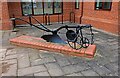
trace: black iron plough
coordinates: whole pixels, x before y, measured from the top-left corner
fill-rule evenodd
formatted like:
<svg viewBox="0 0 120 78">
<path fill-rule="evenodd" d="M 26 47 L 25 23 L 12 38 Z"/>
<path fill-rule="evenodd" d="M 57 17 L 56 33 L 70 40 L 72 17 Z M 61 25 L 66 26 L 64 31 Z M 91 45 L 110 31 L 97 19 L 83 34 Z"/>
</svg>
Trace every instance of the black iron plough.
<svg viewBox="0 0 120 78">
<path fill-rule="evenodd" d="M 12 21 L 19 20 L 23 21 L 31 25 L 32 26 L 33 26 L 39 29 L 47 32 L 51 32 L 53 34 L 49 35 L 51 34 L 45 35 L 44 35 L 40 38 L 42 38 L 48 42 L 59 43 L 65 44 L 69 44 L 69 46 L 77 50 L 83 48 L 87 48 L 91 43 L 91 46 L 94 42 L 93 37 L 94 35 L 92 31 L 92 26 L 89 24 L 82 24 L 75 26 L 67 26 L 69 25 L 62 26 L 57 29 L 53 30 L 49 29 L 42 24 L 36 19 L 32 16 L 30 15 L 25 15 L 32 19 L 36 21 L 39 25 L 32 24 L 32 23 L 27 21 L 22 18 L 11 18 Z M 65 41 L 59 37 L 61 36 L 58 35 L 58 33 L 61 29 L 65 29 L 67 30 L 66 34 L 65 32 L 67 40 Z M 89 39 L 83 35 L 83 31 L 82 30 L 86 28 L 90 30 L 90 33 L 89 33 L 91 37 L 90 39 Z M 75 30 L 72 30 L 73 29 Z"/>
</svg>

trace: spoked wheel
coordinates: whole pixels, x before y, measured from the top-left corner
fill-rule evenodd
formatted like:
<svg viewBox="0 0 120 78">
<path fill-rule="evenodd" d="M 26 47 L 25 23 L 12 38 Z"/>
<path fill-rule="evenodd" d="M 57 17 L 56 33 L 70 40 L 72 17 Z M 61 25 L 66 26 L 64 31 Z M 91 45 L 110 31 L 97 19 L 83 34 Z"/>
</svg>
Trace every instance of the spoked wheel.
<svg viewBox="0 0 120 78">
<path fill-rule="evenodd" d="M 82 44 L 80 40 L 78 38 L 80 37 L 78 37 L 76 42 L 74 42 L 67 40 L 70 47 L 72 47 L 72 48 L 77 50 L 81 48 L 82 48 Z"/>
<path fill-rule="evenodd" d="M 89 45 L 90 44 L 89 39 L 86 38 L 86 37 L 82 37 L 84 38 L 81 38 L 80 42 L 82 43 L 82 47 L 85 48 L 87 48 Z"/>
<path fill-rule="evenodd" d="M 78 34 L 77 34 L 72 30 L 68 30 L 66 33 L 67 41 L 70 47 L 71 47 L 77 50 L 81 48 L 82 47 L 81 44 L 80 40 L 78 36 Z"/>
</svg>

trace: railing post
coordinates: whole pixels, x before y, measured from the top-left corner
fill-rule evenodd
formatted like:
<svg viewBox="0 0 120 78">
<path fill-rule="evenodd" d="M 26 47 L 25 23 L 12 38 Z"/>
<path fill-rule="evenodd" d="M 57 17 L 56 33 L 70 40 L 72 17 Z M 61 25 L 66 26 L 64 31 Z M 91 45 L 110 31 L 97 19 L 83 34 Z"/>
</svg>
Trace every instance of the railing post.
<svg viewBox="0 0 120 78">
<path fill-rule="evenodd" d="M 62 15 L 62 25 L 63 23 L 63 13 Z"/>
<path fill-rule="evenodd" d="M 58 24 L 59 22 L 59 13 L 58 15 Z"/>
<path fill-rule="evenodd" d="M 13 20 L 13 31 L 14 29 L 15 27 L 16 29 L 16 22 L 17 21 Z M 15 15 L 13 13 L 13 18 L 15 18 Z"/>
<path fill-rule="evenodd" d="M 43 25 L 44 23 L 44 12 L 43 14 Z"/>
<path fill-rule="evenodd" d="M 50 23 L 50 15 L 48 13 L 48 25 L 52 25 Z"/>
<path fill-rule="evenodd" d="M 31 26 L 32 26 L 31 23 L 32 23 L 31 16 L 29 16 L 29 21 Z"/>
<path fill-rule="evenodd" d="M 75 12 L 74 14 L 74 24 L 75 22 Z"/>
<path fill-rule="evenodd" d="M 45 15 L 45 25 L 47 25 L 47 12 Z"/>
</svg>

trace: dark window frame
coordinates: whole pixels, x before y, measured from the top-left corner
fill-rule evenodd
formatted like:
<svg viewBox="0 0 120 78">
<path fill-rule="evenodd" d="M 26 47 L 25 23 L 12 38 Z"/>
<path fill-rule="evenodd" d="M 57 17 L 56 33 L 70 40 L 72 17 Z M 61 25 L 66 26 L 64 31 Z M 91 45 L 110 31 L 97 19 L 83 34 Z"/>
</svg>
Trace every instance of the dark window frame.
<svg viewBox="0 0 120 78">
<path fill-rule="evenodd" d="M 75 9 L 79 9 L 80 4 L 78 0 L 78 6 L 77 8 L 77 4 L 76 0 L 75 1 Z"/>
<path fill-rule="evenodd" d="M 43 14 L 34 14 L 33 1 L 31 0 L 30 4 L 31 2 L 32 4 L 32 14 L 30 15 L 35 16 L 44 15 L 44 2 L 42 2 L 43 12 Z M 54 15 L 63 14 L 63 0 L 61 3 L 61 13 L 55 13 L 54 8 L 54 2 L 52 2 L 53 10 L 53 14 L 48 14 L 50 15 Z M 21 1 L 21 4 L 22 16 L 26 16 L 23 14 L 23 10 L 22 5 L 23 5 Z"/>
<path fill-rule="evenodd" d="M 98 11 L 96 10 L 100 11 L 99 10 L 107 11 L 111 11 L 112 7 L 112 0 L 111 0 L 110 4 L 110 8 L 108 9 L 106 9 L 104 8 L 105 4 L 104 6 L 105 1 L 101 2 L 102 4 L 102 8 L 101 9 L 97 9 L 96 5 L 97 7 L 97 0 L 95 2 L 95 10 Z"/>
</svg>

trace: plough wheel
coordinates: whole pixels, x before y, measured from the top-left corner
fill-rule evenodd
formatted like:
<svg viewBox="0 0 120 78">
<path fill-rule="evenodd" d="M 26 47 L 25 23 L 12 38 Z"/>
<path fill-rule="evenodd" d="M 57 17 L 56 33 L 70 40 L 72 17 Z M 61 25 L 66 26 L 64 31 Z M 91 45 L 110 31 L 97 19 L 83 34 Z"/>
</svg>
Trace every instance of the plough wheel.
<svg viewBox="0 0 120 78">
<path fill-rule="evenodd" d="M 82 43 L 82 47 L 85 48 L 87 48 L 89 45 L 90 44 L 89 39 L 86 38 L 86 37 L 82 37 L 84 38 L 81 38 L 80 42 Z"/>
<path fill-rule="evenodd" d="M 77 50 L 81 48 L 82 48 L 82 44 L 81 39 L 80 37 L 76 37 L 74 41 L 70 40 L 67 40 L 70 47 L 71 47 Z"/>
</svg>

